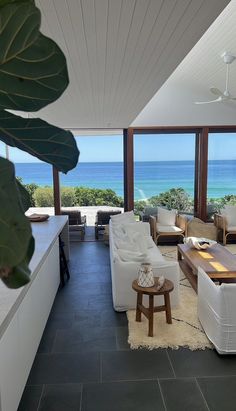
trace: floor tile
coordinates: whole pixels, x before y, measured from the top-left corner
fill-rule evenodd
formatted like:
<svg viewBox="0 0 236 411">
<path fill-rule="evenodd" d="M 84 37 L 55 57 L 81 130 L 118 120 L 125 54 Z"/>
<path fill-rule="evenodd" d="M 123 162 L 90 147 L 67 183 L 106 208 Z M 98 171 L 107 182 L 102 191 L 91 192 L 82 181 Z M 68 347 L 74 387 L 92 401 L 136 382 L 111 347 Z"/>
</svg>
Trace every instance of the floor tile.
<svg viewBox="0 0 236 411">
<path fill-rule="evenodd" d="M 39 402 L 42 394 L 43 387 L 42 385 L 40 386 L 26 386 L 26 387 L 23 393 L 19 406 L 17 411 L 34 411 L 38 409 Z"/>
<path fill-rule="evenodd" d="M 29 377 L 28 384 L 32 385 L 37 384 L 46 384 L 69 383 L 92 381 L 99 381 L 100 375 L 100 357 L 98 353 L 84 353 L 82 354 L 37 354 Z"/>
<path fill-rule="evenodd" d="M 94 384 L 85 384 L 83 390 L 82 407 L 82 411 L 164 411 L 163 403 L 158 385 L 156 381 L 143 381 L 141 382 L 125 382 Z"/>
<path fill-rule="evenodd" d="M 165 350 L 155 350 L 151 351 L 143 350 L 138 350 L 134 351 L 127 351 L 105 352 L 102 353 L 102 381 L 132 380 L 155 379 L 158 377 L 173 377 L 172 369 Z"/>
<path fill-rule="evenodd" d="M 177 377 L 208 376 L 219 376 L 236 375 L 236 356 L 221 356 L 214 350 L 209 350 L 211 349 L 193 351 L 186 349 L 181 349 L 177 350 L 168 350 L 169 356 L 174 369 L 175 373 Z"/>
<path fill-rule="evenodd" d="M 208 408 L 195 379 L 192 379 L 182 379 L 160 380 L 161 389 L 162 391 L 166 407 L 168 411 L 208 411 Z"/>
<path fill-rule="evenodd" d="M 106 327 L 109 326 L 115 327 L 122 326 L 120 327 L 127 326 L 128 322 L 126 314 L 126 312 L 116 312 L 112 307 L 108 310 L 103 311 L 101 318 L 101 322 L 102 326 Z"/>
<path fill-rule="evenodd" d="M 213 411 L 236 411 L 236 377 L 212 377 L 210 378 L 199 378 L 198 381 L 203 394 L 207 402 L 209 409 Z"/>
<path fill-rule="evenodd" d="M 95 351 L 112 350 L 116 350 L 116 330 L 110 327 L 106 328 L 102 327 L 82 327 L 77 326 L 77 327 L 70 331 L 66 330 L 58 330 L 56 336 L 54 340 L 54 344 L 52 350 L 54 353 L 59 352 L 74 352 Z"/>
<path fill-rule="evenodd" d="M 38 411 L 80 411 L 81 391 L 81 384 L 61 384 L 59 385 L 46 385 L 44 388 L 42 397 L 40 402 L 40 406 Z"/>
<path fill-rule="evenodd" d="M 125 327 L 116 327 L 116 331 L 117 347 L 118 350 L 130 350 L 130 346 L 128 343 L 128 330 L 127 326 Z"/>
</svg>

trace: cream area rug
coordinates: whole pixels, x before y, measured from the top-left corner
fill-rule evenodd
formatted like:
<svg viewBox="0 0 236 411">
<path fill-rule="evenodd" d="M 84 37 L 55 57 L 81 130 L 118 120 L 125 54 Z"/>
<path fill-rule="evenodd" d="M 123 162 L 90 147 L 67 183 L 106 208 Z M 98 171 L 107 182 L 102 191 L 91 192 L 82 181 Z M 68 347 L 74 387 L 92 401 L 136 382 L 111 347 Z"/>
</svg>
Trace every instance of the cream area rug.
<svg viewBox="0 0 236 411">
<path fill-rule="evenodd" d="M 148 321 L 142 313 L 142 322 L 140 323 L 135 321 L 136 310 L 130 310 L 127 312 L 129 332 L 128 342 L 132 349 L 146 348 L 151 350 L 155 348 L 168 348 L 177 349 L 180 347 L 186 347 L 193 350 L 209 348 L 213 348 L 213 346 L 206 336 L 197 317 L 197 296 L 185 277 L 181 272 L 180 287 L 180 304 L 178 308 L 172 310 L 172 324 L 166 324 L 165 312 L 154 313 L 154 337 L 148 337 Z M 167 260 L 175 260 L 177 254 L 175 246 L 159 246 L 160 250 Z M 230 245 L 226 247 L 234 254 L 236 253 L 236 245 Z"/>
</svg>

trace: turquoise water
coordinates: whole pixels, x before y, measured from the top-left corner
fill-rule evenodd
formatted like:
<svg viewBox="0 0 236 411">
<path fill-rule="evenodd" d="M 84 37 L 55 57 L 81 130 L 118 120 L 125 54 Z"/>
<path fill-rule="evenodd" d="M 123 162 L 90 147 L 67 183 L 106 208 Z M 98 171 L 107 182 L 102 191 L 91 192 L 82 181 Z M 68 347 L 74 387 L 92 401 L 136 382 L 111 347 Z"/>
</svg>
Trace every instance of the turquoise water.
<svg viewBox="0 0 236 411">
<path fill-rule="evenodd" d="M 194 161 L 160 161 L 158 162 L 135 162 L 135 200 L 145 199 L 174 187 L 183 187 L 193 198 L 194 188 Z M 79 163 L 77 167 L 66 175 L 61 174 L 61 185 L 70 186 L 85 186 L 93 188 L 112 188 L 118 195 L 123 196 L 123 163 L 119 162 L 107 163 Z M 236 194 L 236 160 L 215 160 L 209 161 L 208 174 L 208 197 L 221 197 L 227 194 Z M 23 178 L 23 183 L 29 183 L 33 182 L 39 185 L 52 185 L 52 167 L 44 163 L 16 163 L 16 175 Z"/>
</svg>

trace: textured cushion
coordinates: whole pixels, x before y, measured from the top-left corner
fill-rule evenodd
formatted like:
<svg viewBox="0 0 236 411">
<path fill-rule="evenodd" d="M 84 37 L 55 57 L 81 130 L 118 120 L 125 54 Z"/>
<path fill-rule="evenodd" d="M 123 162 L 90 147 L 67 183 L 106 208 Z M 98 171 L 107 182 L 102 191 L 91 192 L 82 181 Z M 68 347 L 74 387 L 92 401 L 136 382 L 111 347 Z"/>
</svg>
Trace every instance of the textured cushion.
<svg viewBox="0 0 236 411">
<path fill-rule="evenodd" d="M 125 250 L 121 249 L 117 249 L 117 252 L 122 261 L 131 261 L 144 262 L 148 262 L 148 259 L 147 254 L 138 252 Z"/>
<path fill-rule="evenodd" d="M 124 223 L 122 226 L 122 228 L 128 236 L 132 236 L 134 233 L 138 233 L 145 236 L 146 235 L 150 235 L 150 227 L 149 223 L 140 222 L 137 222 L 133 223 L 127 223 L 129 224 Z"/>
<path fill-rule="evenodd" d="M 224 215 L 227 221 L 227 225 L 230 226 L 235 226 L 236 224 L 236 206 L 232 205 L 225 205 L 224 209 L 222 211 L 222 215 Z"/>
<path fill-rule="evenodd" d="M 161 225 L 157 223 L 157 232 L 162 233 L 160 232 L 175 233 L 180 233 L 184 231 L 180 229 L 180 228 L 173 225 Z"/>
<path fill-rule="evenodd" d="M 111 220 L 113 224 L 133 223 L 137 222 L 136 221 L 135 219 L 134 212 L 132 211 L 128 211 L 130 212 L 126 212 L 119 214 L 118 214 L 111 216 Z"/>
<path fill-rule="evenodd" d="M 169 210 L 159 207 L 157 207 L 158 211 L 158 220 L 159 224 L 163 226 L 167 225 L 174 226 L 176 221 L 176 210 Z"/>
<path fill-rule="evenodd" d="M 232 232 L 236 232 L 236 225 L 234 226 L 228 226 L 227 231 Z"/>
</svg>

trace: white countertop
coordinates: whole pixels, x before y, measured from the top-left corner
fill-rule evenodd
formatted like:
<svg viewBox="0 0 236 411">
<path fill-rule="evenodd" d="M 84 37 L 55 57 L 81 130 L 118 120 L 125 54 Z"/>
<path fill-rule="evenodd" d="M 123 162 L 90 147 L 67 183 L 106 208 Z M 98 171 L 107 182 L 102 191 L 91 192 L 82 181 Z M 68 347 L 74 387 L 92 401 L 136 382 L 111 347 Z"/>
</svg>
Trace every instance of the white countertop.
<svg viewBox="0 0 236 411">
<path fill-rule="evenodd" d="M 1 337 L 23 298 L 31 286 L 40 268 L 57 238 L 68 220 L 68 216 L 51 216 L 47 221 L 38 223 L 31 223 L 33 235 L 35 239 L 35 250 L 30 264 L 31 274 L 31 282 L 24 287 L 15 290 L 7 288 L 1 280 L 0 283 L 0 337 Z"/>
</svg>

